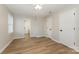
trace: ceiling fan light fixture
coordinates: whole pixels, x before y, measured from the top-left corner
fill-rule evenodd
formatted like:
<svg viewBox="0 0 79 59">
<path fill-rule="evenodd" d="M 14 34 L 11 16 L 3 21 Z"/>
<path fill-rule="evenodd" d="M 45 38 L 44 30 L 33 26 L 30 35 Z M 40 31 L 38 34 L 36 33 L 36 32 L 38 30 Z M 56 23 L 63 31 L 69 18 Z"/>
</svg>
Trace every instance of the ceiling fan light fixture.
<svg viewBox="0 0 79 59">
<path fill-rule="evenodd" d="M 42 6 L 40 5 L 36 5 L 35 8 L 37 10 L 41 10 L 42 8 Z"/>
</svg>

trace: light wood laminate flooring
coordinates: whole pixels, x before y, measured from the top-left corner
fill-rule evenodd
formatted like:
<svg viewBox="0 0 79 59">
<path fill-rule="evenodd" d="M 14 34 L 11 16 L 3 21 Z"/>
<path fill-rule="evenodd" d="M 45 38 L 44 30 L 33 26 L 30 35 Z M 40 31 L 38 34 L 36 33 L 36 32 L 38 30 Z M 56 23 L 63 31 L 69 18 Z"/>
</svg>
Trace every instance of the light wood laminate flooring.
<svg viewBox="0 0 79 59">
<path fill-rule="evenodd" d="M 74 49 L 69 48 L 66 46 L 62 44 L 58 43 L 54 41 L 49 38 L 43 37 L 35 38 L 37 37 L 33 37 L 29 39 L 15 39 L 5 50 L 4 52 L 3 50 L 3 54 L 75 54 L 79 53 L 73 50 Z"/>
</svg>

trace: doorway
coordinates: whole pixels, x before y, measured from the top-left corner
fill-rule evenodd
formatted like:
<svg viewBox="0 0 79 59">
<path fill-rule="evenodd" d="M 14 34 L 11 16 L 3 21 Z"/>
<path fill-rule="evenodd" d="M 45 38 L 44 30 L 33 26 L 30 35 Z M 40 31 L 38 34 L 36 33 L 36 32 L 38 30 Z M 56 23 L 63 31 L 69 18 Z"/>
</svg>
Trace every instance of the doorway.
<svg viewBox="0 0 79 59">
<path fill-rule="evenodd" d="M 25 39 L 29 40 L 30 39 L 30 35 L 31 27 L 31 20 L 29 19 L 25 19 L 24 22 L 25 24 L 24 25 L 25 35 Z"/>
</svg>

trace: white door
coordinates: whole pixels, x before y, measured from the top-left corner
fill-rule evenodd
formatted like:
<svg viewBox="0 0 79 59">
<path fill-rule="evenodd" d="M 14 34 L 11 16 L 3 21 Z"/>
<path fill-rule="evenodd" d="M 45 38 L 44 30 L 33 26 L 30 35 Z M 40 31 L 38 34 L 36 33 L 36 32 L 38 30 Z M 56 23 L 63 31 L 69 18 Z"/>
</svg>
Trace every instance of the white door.
<svg viewBox="0 0 79 59">
<path fill-rule="evenodd" d="M 79 11 L 77 10 L 75 15 L 76 19 L 76 47 L 79 47 Z"/>
<path fill-rule="evenodd" d="M 75 40 L 75 20 L 74 11 L 73 10 L 69 10 L 71 11 L 63 12 L 60 16 L 60 30 L 59 28 L 60 32 L 59 30 L 60 36 L 60 42 L 70 47 L 74 47 L 75 43 L 74 38 Z"/>
</svg>

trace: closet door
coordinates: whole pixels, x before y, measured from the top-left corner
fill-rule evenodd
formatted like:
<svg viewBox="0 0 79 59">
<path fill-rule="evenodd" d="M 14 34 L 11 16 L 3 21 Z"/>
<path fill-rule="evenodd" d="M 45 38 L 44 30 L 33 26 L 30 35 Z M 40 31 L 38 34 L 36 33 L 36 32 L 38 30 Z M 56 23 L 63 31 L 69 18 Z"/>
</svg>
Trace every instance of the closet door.
<svg viewBox="0 0 79 59">
<path fill-rule="evenodd" d="M 76 31 L 75 29 L 76 35 L 76 47 L 78 47 L 79 49 L 79 10 L 76 10 L 75 16 L 76 22 Z"/>
<path fill-rule="evenodd" d="M 59 32 L 60 36 L 59 34 L 60 38 L 60 42 L 70 47 L 74 47 L 75 43 L 74 38 L 75 40 L 75 20 L 74 11 L 72 10 L 68 10 L 70 11 L 63 12 L 60 16 L 60 25 Z"/>
</svg>

